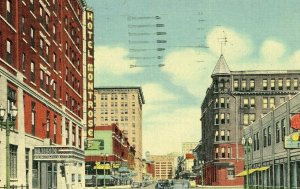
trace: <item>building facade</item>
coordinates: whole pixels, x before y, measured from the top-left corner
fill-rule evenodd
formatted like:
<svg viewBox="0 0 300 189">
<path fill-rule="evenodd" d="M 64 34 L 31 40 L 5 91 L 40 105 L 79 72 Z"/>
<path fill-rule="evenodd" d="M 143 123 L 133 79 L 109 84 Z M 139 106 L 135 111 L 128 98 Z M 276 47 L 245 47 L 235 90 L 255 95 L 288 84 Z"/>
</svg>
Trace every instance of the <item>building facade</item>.
<svg viewBox="0 0 300 189">
<path fill-rule="evenodd" d="M 12 107 L 17 107 L 18 112 L 15 125 L 11 128 L 9 148 L 11 157 L 7 160 L 5 155 L 0 157 L 0 187 L 4 186 L 8 177 L 11 186 L 29 186 L 29 188 L 84 188 L 84 164 L 83 137 L 85 129 L 84 107 L 85 79 L 86 71 L 84 67 L 87 59 L 85 37 L 86 39 L 86 4 L 84 0 L 69 1 L 61 0 L 1 0 L 0 5 L 0 23 L 1 27 L 0 36 L 0 102 L 7 112 L 3 120 L 11 118 L 9 113 Z M 1 129 L 0 134 L 0 149 L 5 154 L 6 150 L 5 133 L 7 129 Z M 10 161 L 10 175 L 5 172 L 6 161 Z"/>
<path fill-rule="evenodd" d="M 254 188 L 300 188 L 300 175 L 299 171 L 300 165 L 299 132 L 299 128 L 293 130 L 292 120 L 295 115 L 299 116 L 300 110 L 300 95 L 298 94 L 287 101 L 263 117 L 255 121 L 255 122 L 245 129 L 244 137 L 247 141 L 251 137 L 253 142 L 250 146 L 248 162 L 250 172 L 249 181 L 250 186 Z"/>
<path fill-rule="evenodd" d="M 241 139 L 243 135 L 243 131 L 249 124 L 279 105 L 283 103 L 292 95 L 298 93 L 299 89 L 300 70 L 268 70 L 260 71 L 256 70 L 250 71 L 230 71 L 223 55 L 221 55 L 211 76 L 213 81 L 207 90 L 205 98 L 201 105 L 202 143 L 202 149 L 201 156 L 205 162 L 205 184 L 210 185 L 243 185 L 245 180 L 241 177 L 235 177 L 235 174 L 244 170 L 244 164 L 243 147 L 241 143 Z"/>
<path fill-rule="evenodd" d="M 171 179 L 175 177 L 175 165 L 176 157 L 172 156 L 164 155 L 151 155 L 150 158 L 152 162 L 153 160 L 154 166 L 154 178 L 155 180 L 166 179 Z"/>
<path fill-rule="evenodd" d="M 128 139 L 129 143 L 135 148 L 135 170 L 137 175 L 134 180 L 142 181 L 143 162 L 142 161 L 142 107 L 145 102 L 141 87 L 96 87 L 95 90 L 95 125 L 109 125 L 114 123 L 117 124 L 124 134 Z"/>
<path fill-rule="evenodd" d="M 97 163 L 104 164 L 104 163 L 109 164 L 109 166 L 106 171 L 106 178 L 109 182 L 106 184 L 110 183 L 115 182 L 114 184 L 122 184 L 125 178 L 121 178 L 123 171 L 129 173 L 130 168 L 134 168 L 134 160 L 133 162 L 134 154 L 132 158 L 132 152 L 134 149 L 129 143 L 127 138 L 118 127 L 116 124 L 113 124 L 108 126 L 97 126 L 95 127 L 93 144 L 89 148 L 85 150 L 86 174 L 86 186 L 95 186 L 92 178 L 97 175 L 102 177 L 97 179 L 99 179 L 98 186 L 103 185 L 103 176 L 104 174 L 103 169 L 98 170 L 98 172 L 96 175 L 96 171 L 94 168 Z M 127 180 L 130 178 L 125 175 Z"/>
</svg>

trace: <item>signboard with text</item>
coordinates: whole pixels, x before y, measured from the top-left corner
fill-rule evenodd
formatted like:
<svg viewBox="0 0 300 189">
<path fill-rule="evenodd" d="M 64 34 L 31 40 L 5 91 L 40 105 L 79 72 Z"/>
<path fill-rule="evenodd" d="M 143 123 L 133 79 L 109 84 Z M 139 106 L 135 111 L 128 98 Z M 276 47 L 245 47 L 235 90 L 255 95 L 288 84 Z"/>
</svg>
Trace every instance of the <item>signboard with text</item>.
<svg viewBox="0 0 300 189">
<path fill-rule="evenodd" d="M 108 164 L 101 164 L 98 162 L 97 161 L 94 167 L 94 169 L 102 169 L 109 170 L 111 168 L 110 164 L 106 163 Z"/>
<path fill-rule="evenodd" d="M 78 160 L 83 161 L 84 159 L 84 151 L 81 150 L 74 147 L 62 146 L 42 146 L 38 147 L 34 147 L 34 155 L 33 159 L 37 161 L 59 161 L 74 160 Z"/>
<path fill-rule="evenodd" d="M 87 69 L 86 67 L 87 73 L 87 77 L 86 75 L 87 81 L 87 131 L 87 138 L 89 139 L 94 138 L 94 14 L 92 10 L 87 9 L 86 12 L 86 37 L 87 57 Z"/>
</svg>

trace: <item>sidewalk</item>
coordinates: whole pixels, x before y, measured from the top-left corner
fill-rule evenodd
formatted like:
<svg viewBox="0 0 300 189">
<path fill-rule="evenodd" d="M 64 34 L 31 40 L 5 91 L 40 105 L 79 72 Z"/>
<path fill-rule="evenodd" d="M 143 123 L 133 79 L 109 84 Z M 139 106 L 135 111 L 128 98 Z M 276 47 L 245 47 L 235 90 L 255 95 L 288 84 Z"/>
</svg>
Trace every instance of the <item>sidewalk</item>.
<svg viewBox="0 0 300 189">
<path fill-rule="evenodd" d="M 197 189 L 199 188 L 200 189 L 222 189 L 220 188 L 229 189 L 244 189 L 244 187 L 242 186 L 205 186 L 197 185 Z"/>
<path fill-rule="evenodd" d="M 120 186 L 106 186 L 105 189 L 127 189 L 132 187 L 129 185 L 122 185 Z M 85 189 L 95 189 L 95 187 L 85 187 Z M 103 187 L 98 187 L 98 189 L 103 189 Z"/>
</svg>

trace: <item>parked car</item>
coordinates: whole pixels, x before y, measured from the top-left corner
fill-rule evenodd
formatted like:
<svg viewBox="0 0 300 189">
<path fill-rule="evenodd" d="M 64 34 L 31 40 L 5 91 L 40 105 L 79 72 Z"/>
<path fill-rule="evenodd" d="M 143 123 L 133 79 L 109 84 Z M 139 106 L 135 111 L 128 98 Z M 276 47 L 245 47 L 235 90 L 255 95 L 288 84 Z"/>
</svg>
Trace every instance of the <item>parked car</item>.
<svg viewBox="0 0 300 189">
<path fill-rule="evenodd" d="M 132 188 L 140 188 L 142 184 L 143 183 L 137 182 L 132 182 L 131 187 Z"/>
<path fill-rule="evenodd" d="M 168 189 L 172 188 L 170 182 L 169 184 L 169 180 L 159 180 L 155 186 L 155 189 Z"/>
</svg>

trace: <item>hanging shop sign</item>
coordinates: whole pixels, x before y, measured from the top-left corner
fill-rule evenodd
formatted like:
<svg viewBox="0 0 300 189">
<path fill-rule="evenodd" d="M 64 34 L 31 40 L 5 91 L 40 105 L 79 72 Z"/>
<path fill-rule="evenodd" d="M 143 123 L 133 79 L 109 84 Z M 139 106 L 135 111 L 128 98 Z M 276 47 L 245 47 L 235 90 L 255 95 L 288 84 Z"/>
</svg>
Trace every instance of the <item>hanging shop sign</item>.
<svg viewBox="0 0 300 189">
<path fill-rule="evenodd" d="M 103 164 L 99 163 L 101 162 L 96 162 L 94 168 L 95 169 L 101 169 L 110 170 L 111 169 L 111 165 L 109 163 Z"/>
<path fill-rule="evenodd" d="M 291 119 L 291 128 L 298 130 L 300 130 L 300 114 L 296 114 L 292 116 Z"/>
<path fill-rule="evenodd" d="M 284 147 L 287 148 L 300 148 L 300 142 L 299 140 L 300 136 L 299 138 L 300 133 L 299 132 L 295 132 L 289 135 L 290 136 L 285 136 Z"/>
</svg>

